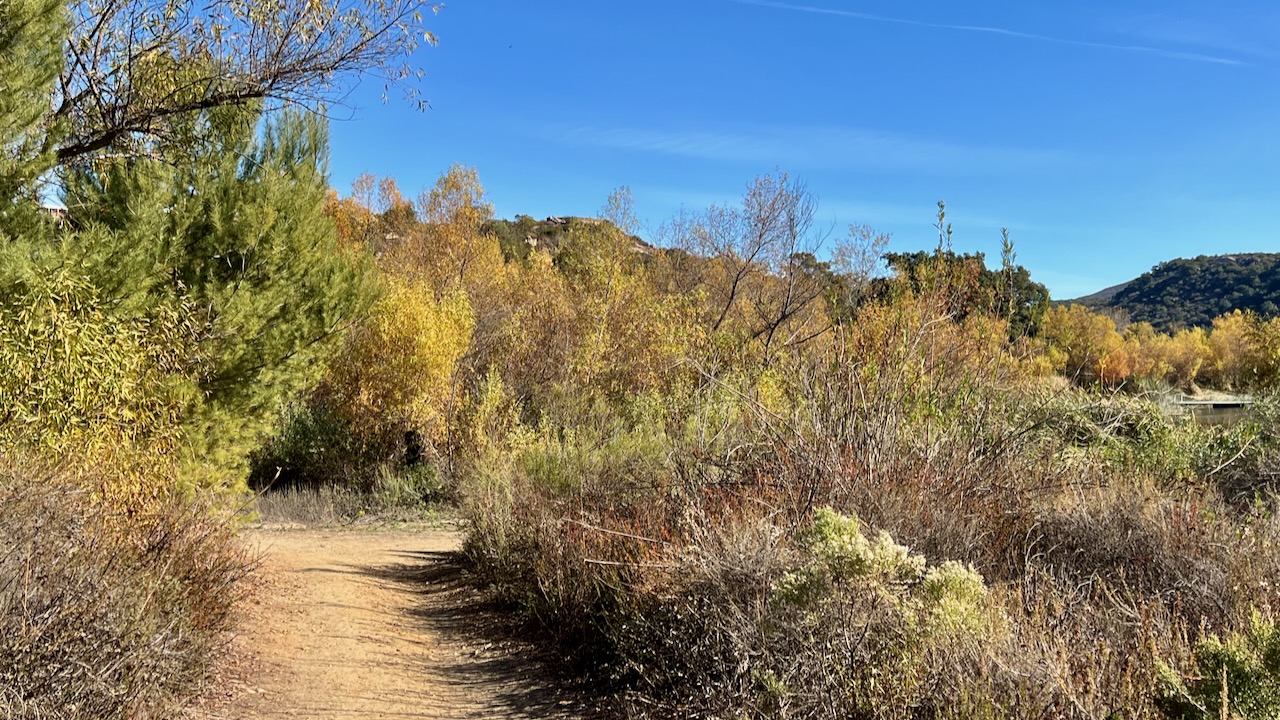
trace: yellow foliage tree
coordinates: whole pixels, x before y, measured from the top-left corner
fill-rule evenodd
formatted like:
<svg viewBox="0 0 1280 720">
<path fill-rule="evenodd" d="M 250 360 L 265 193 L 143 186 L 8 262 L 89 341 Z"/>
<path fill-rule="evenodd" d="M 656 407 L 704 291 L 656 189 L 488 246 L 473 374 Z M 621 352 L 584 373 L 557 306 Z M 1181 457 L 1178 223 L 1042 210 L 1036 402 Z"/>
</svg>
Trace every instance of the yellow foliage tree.
<svg viewBox="0 0 1280 720">
<path fill-rule="evenodd" d="M 392 180 L 361 179 L 352 196 L 371 205 L 381 221 L 384 239 L 379 246 L 379 258 L 385 272 L 411 281 L 429 283 L 440 296 L 464 288 L 474 297 L 490 294 L 504 279 L 504 259 L 497 239 L 484 230 L 493 215 L 493 208 L 485 199 L 484 190 L 474 169 L 455 164 L 428 190 L 421 193 L 416 204 L 404 200 Z"/>
<path fill-rule="evenodd" d="M 568 288 L 578 307 L 575 317 L 575 349 L 570 359 L 566 379 L 577 387 L 609 397 L 626 396 L 668 386 L 680 361 L 689 354 L 690 344 L 696 336 L 695 319 L 698 308 L 690 298 L 660 293 L 652 282 L 642 254 L 630 236 L 606 223 L 571 223 L 569 240 L 555 260 L 568 280 Z"/>
<path fill-rule="evenodd" d="M 325 211 L 335 225 L 339 239 L 345 245 L 365 248 L 381 257 L 396 252 L 397 248 L 414 229 L 417 221 L 416 211 L 412 203 L 404 198 L 393 178 L 379 178 L 365 172 L 353 181 L 350 194 L 342 199 L 336 190 L 330 189 L 326 198 Z"/>
<path fill-rule="evenodd" d="M 1246 317 L 1249 326 L 1248 331 L 1249 350 L 1247 368 L 1248 382 L 1256 386 L 1271 387 L 1280 381 L 1280 318 L 1264 319 L 1249 312 Z"/>
<path fill-rule="evenodd" d="M 498 361 L 498 356 L 507 351 L 513 334 L 511 324 L 519 306 L 514 278 L 519 269 L 507 264 L 497 238 L 485 229 L 493 214 L 493 207 L 485 198 L 485 191 L 474 169 L 455 164 L 440 177 L 432 188 L 420 194 L 416 208 L 422 220 L 404 239 L 383 265 L 389 273 L 430 285 L 438 297 L 463 291 L 471 298 L 476 320 L 470 363 L 473 369 L 483 372 Z"/>
<path fill-rule="evenodd" d="M 514 396 L 523 399 L 544 395 L 565 373 L 577 342 L 577 334 L 575 301 L 565 279 L 556 269 L 548 252 L 533 252 L 525 264 L 514 266 L 509 308 L 510 314 L 497 347 L 491 357 L 494 364 L 502 368 L 502 375 Z"/>
<path fill-rule="evenodd" d="M 1170 361 L 1172 349 L 1170 345 L 1171 338 L 1167 335 L 1156 331 L 1150 323 L 1142 322 L 1129 325 L 1124 332 L 1124 338 L 1133 359 L 1133 377 L 1144 380 L 1163 382 L 1174 376 L 1175 370 Z"/>
<path fill-rule="evenodd" d="M 196 387 L 186 379 L 203 365 L 198 343 L 203 329 L 193 308 L 162 306 L 144 317 L 122 317 L 106 312 L 100 291 L 90 282 L 65 265 L 55 271 L 17 282 L 5 277 L 8 295 L 0 299 L 0 448 L 58 461 L 73 456 L 72 474 L 86 481 L 89 491 L 126 525 L 141 520 L 171 497 L 178 466 L 173 459 L 181 443 L 180 423 Z"/>
<path fill-rule="evenodd" d="M 1250 321 L 1247 315 L 1238 310 L 1215 318 L 1208 339 L 1211 357 L 1203 369 L 1203 375 L 1207 383 L 1224 390 L 1238 389 L 1247 379 L 1247 369 L 1250 350 Z"/>
<path fill-rule="evenodd" d="M 484 224 L 492 219 L 494 210 L 486 198 L 476 170 L 455 164 L 439 178 L 434 186 L 420 195 L 418 207 L 430 230 L 428 250 L 421 259 L 430 270 L 437 288 L 467 285 L 469 280 L 494 268 L 495 258 L 500 264 L 502 257 L 496 239 L 483 232 Z"/>
<path fill-rule="evenodd" d="M 1196 327 L 1179 331 L 1168 340 L 1168 363 L 1171 369 L 1171 374 L 1168 378 L 1171 383 L 1177 387 L 1189 390 L 1193 388 L 1202 368 L 1206 363 L 1211 361 L 1213 354 L 1208 340 L 1209 336 L 1203 328 Z"/>
<path fill-rule="evenodd" d="M 1081 383 L 1096 382 L 1111 386 L 1120 384 L 1132 375 L 1134 368 L 1134 359 L 1129 345 L 1117 330 L 1115 323 L 1111 318 L 1094 313 L 1082 305 L 1052 307 L 1046 314 L 1042 326 L 1041 335 L 1050 346 L 1055 347 L 1066 356 L 1062 372 Z"/>
<path fill-rule="evenodd" d="M 387 293 L 374 308 L 370 317 L 353 331 L 343 351 L 332 364 L 320 392 L 321 401 L 348 423 L 368 448 L 393 448 L 406 432 L 415 431 L 434 443 L 442 441 L 459 402 L 458 374 L 460 362 L 470 346 L 476 321 L 469 299 L 460 292 L 437 299 L 430 287 L 391 280 Z"/>
<path fill-rule="evenodd" d="M 326 195 L 324 213 L 333 221 L 340 244 L 345 247 L 359 247 L 367 243 L 378 220 L 372 211 L 362 205 L 352 197 L 342 198 L 337 191 L 331 188 Z"/>
</svg>

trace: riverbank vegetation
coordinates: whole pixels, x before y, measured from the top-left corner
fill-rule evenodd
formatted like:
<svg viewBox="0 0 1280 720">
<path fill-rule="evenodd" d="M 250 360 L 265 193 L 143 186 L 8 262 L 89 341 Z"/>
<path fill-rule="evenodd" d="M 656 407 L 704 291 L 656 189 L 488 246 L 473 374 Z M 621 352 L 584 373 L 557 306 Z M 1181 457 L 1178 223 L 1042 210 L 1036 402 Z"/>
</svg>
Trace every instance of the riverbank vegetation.
<svg viewBox="0 0 1280 720">
<path fill-rule="evenodd" d="M 1274 614 L 1280 577 L 1274 486 L 1280 463 L 1273 390 L 1280 367 L 1280 321 L 1234 311 L 1201 328 L 1164 334 L 1071 306 L 1057 307 L 1017 262 L 1011 238 L 998 238 L 999 265 L 954 251 L 943 206 L 927 251 L 886 254 L 886 237 L 857 225 L 836 243 L 814 226 L 817 197 L 782 171 L 751 180 L 739 202 L 680 214 L 642 241 L 626 188 L 608 198 L 598 218 L 496 219 L 475 169 L 452 167 L 416 198 L 405 198 L 393 180 L 362 177 L 345 197 L 328 186 L 326 126 L 314 115 L 272 106 L 279 84 L 232 97 L 196 82 L 141 95 L 155 123 L 122 129 L 75 103 L 48 115 L 63 68 L 61 36 L 88 41 L 49 2 L 0 4 L 0 76 L 14 85 L 0 95 L 0 609 L 0 714 L 22 717 L 141 717 L 168 714 L 198 688 L 232 616 L 247 563 L 230 536 L 253 493 L 332 491 L 380 511 L 446 500 L 466 513 L 472 574 L 498 600 L 547 634 L 632 717 L 1139 718 L 1274 717 L 1278 700 Z M 1259 402 L 1244 422 L 1211 428 L 1169 415 L 1145 396 L 1152 389 L 1251 391 Z M 149 56 L 131 67 L 151 79 L 178 76 Z M 340 69 L 348 35 L 326 36 Z M 55 187 L 65 209 L 41 209 L 41 194 Z"/>
<path fill-rule="evenodd" d="M 1207 428 L 1167 414 L 1128 375 L 1107 375 L 1116 355 L 1096 354 L 1073 324 L 1104 327 L 1134 357 L 1183 340 L 1138 329 L 1126 335 L 1076 308 L 1055 308 L 1017 265 L 1006 237 L 1000 270 L 952 252 L 944 214 L 934 252 L 889 257 L 890 273 L 873 272 L 881 238 L 861 227 L 818 260 L 809 226 L 814 198 L 784 174 L 751 182 L 741 204 L 681 217 L 663 227 L 659 246 L 641 242 L 628 233 L 625 190 L 611 198 L 599 219 L 493 222 L 475 172 L 455 167 L 417 201 L 405 200 L 390 180 L 361 182 L 379 191 L 331 199 L 330 211 L 349 240 L 370 247 L 384 276 L 399 286 L 426 288 L 412 309 L 390 299 L 346 345 L 319 384 L 287 417 L 280 437 L 303 437 L 320 417 L 337 436 L 368 439 L 340 455 L 278 452 L 259 473 L 290 467 L 300 483 L 342 476 L 366 484 L 388 469 L 427 466 L 470 519 L 467 552 L 489 590 L 551 635 L 635 717 L 1217 717 L 1221 711 L 1261 718 L 1272 712 L 1268 650 L 1278 566 L 1271 485 L 1277 456 L 1268 400 L 1240 425 Z M 1235 314 L 1222 322 L 1252 327 L 1229 351 L 1264 368 L 1266 321 Z M 1263 396 L 1269 385 L 1265 371 L 1236 375 Z M 422 358 L 404 366 L 372 358 L 375 352 Z M 363 415 L 387 424 L 374 435 L 357 427 Z M 522 223 L 524 246 L 508 237 Z M 371 403 L 353 414 L 352 396 Z"/>
</svg>

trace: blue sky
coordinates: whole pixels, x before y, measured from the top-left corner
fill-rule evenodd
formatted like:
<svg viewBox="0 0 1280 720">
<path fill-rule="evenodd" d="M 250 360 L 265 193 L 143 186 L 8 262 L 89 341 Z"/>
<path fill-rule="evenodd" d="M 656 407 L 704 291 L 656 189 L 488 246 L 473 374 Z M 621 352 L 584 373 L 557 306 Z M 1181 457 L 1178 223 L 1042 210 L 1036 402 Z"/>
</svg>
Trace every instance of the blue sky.
<svg viewBox="0 0 1280 720">
<path fill-rule="evenodd" d="M 933 248 L 935 203 L 946 200 L 958 250 L 999 255 L 999 228 L 1009 227 L 1021 262 L 1059 298 L 1075 297 L 1133 277 L 1168 258 L 1232 252 L 1274 251 L 1280 190 L 1280 6 L 1258 0 L 1062 3 L 821 0 L 552 0 L 451 0 L 430 23 L 440 42 L 414 58 L 428 73 L 420 88 L 432 107 L 422 113 L 373 82 L 362 83 L 333 114 L 332 183 L 344 191 L 361 172 L 393 176 L 413 196 L 455 162 L 476 167 L 500 216 L 596 215 L 613 188 L 631 186 L 638 216 L 653 229 L 677 211 L 736 201 L 754 176 L 782 169 L 804 180 L 820 200 L 819 223 L 837 237 L 858 222 L 892 234 L 895 251 Z"/>
</svg>

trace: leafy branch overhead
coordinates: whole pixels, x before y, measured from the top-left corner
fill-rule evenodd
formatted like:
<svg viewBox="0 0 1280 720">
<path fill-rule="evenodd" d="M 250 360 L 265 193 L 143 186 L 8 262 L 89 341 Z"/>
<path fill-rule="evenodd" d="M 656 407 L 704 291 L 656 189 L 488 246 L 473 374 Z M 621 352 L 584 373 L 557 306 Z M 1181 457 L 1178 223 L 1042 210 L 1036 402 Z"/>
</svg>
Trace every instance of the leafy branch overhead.
<svg viewBox="0 0 1280 720">
<path fill-rule="evenodd" d="M 48 141 L 59 162 L 67 162 L 110 147 L 123 153 L 144 152 L 156 142 L 182 140 L 186 118 L 193 112 L 260 99 L 315 108 L 335 98 L 343 76 L 374 74 L 383 78 L 385 91 L 399 84 L 410 98 L 422 103 L 412 82 L 423 75 L 408 59 L 423 44 L 434 44 L 435 36 L 425 28 L 425 17 L 441 7 L 422 0 L 387 0 L 323 2 L 319 0 L 213 0 L 207 3 L 190 3 L 179 0 L 81 0 L 70 7 L 71 28 L 65 47 L 66 58 L 50 113 L 49 126 L 56 129 Z"/>
</svg>

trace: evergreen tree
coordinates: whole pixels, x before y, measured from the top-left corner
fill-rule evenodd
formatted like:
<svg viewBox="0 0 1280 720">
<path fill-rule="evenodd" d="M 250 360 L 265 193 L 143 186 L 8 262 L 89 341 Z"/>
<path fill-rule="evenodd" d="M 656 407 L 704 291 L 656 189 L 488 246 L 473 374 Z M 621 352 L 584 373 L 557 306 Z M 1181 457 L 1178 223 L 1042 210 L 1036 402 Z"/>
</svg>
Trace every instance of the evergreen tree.
<svg viewBox="0 0 1280 720">
<path fill-rule="evenodd" d="M 175 118 L 171 128 L 186 141 L 166 146 L 164 157 L 108 159 L 58 168 L 69 212 L 67 224 L 49 222 L 39 210 L 37 180 L 50 171 L 55 134 L 45 125 L 61 63 L 66 24 L 64 9 L 54 0 L 0 0 L 0 375 L 0 444 L 63 448 L 70 444 L 148 443 L 166 437 L 165 448 L 180 448 L 194 479 L 222 482 L 236 477 L 253 442 L 264 434 L 281 401 L 314 380 L 332 338 L 368 305 L 372 294 L 366 263 L 340 252 L 332 224 L 325 215 L 327 135 L 315 117 L 289 112 L 263 124 L 261 104 L 220 107 Z"/>
<path fill-rule="evenodd" d="M 199 307 L 208 308 L 210 372 L 201 382 L 204 410 L 193 417 L 200 426 L 193 434 L 210 442 L 206 456 L 242 461 L 250 440 L 260 439 L 283 399 L 317 380 L 323 358 L 334 348 L 333 338 L 372 300 L 367 266 L 339 252 L 333 224 L 325 215 L 327 134 L 317 118 L 288 112 L 267 126 L 260 138 L 244 137 L 232 145 L 236 153 L 214 151 L 177 182 L 173 218 L 172 271 L 177 290 L 185 290 Z"/>
<path fill-rule="evenodd" d="M 987 313 L 1008 319 L 1011 338 L 1038 334 L 1050 300 L 1047 287 L 1032 280 L 1028 269 L 1014 262 L 1011 243 L 1006 236 L 1002 243 L 1002 266 L 1000 272 L 987 268 L 983 253 L 959 254 L 945 249 L 938 252 L 888 253 L 884 255 L 885 262 L 913 292 L 919 292 L 928 282 L 937 282 L 939 272 L 951 285 L 952 307 L 948 308 L 959 320 L 975 312 Z M 883 295 L 889 285 L 882 283 L 880 291 Z"/>
<path fill-rule="evenodd" d="M 30 183 L 48 168 L 48 153 L 41 153 L 49 129 L 42 123 L 49 110 L 54 84 L 62 68 L 62 45 L 66 30 L 65 13 L 60 0 L 1 0 L 0 5 L 0 235 L 15 233 L 14 202 L 20 194 L 30 194 Z"/>
<path fill-rule="evenodd" d="M 183 415 L 190 467 L 200 476 L 211 470 L 215 480 L 225 479 L 227 471 L 238 472 L 252 444 L 266 432 L 282 400 L 313 382 L 334 338 L 372 299 L 367 263 L 339 250 L 333 225 L 325 215 L 327 138 L 323 125 L 312 116 L 285 112 L 258 132 L 257 108 L 220 109 L 203 115 L 191 128 L 200 135 L 183 158 L 121 160 L 99 169 L 80 167 L 66 173 L 67 203 L 76 234 L 62 242 L 62 255 L 75 258 L 115 311 L 144 316 L 158 307 L 180 308 L 195 317 L 199 361 L 189 379 L 189 403 Z"/>
</svg>

